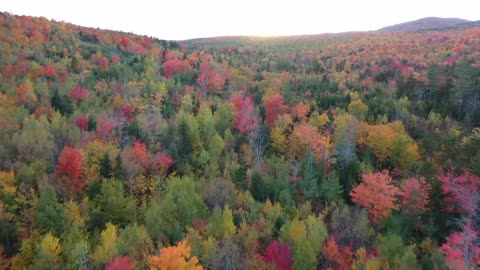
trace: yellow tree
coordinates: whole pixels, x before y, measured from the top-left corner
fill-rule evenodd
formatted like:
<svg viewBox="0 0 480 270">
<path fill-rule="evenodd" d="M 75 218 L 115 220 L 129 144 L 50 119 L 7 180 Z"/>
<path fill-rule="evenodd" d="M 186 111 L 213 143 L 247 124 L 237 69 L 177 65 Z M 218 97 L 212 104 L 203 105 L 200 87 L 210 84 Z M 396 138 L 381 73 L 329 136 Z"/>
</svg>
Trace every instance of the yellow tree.
<svg viewBox="0 0 480 270">
<path fill-rule="evenodd" d="M 199 259 L 195 256 L 192 257 L 190 253 L 191 249 L 185 241 L 181 241 L 175 246 L 167 247 L 160 250 L 160 256 L 151 256 L 152 265 L 150 269 L 153 270 L 203 270 L 203 266 L 199 265 Z"/>
</svg>

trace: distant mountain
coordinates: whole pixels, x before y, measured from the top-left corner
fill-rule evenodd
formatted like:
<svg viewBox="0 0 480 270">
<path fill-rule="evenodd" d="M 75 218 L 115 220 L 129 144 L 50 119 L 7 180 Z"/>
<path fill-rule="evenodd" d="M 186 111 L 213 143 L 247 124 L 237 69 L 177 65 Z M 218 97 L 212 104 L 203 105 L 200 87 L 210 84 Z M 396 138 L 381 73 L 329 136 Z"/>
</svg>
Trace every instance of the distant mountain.
<svg viewBox="0 0 480 270">
<path fill-rule="evenodd" d="M 469 23 L 472 21 L 458 18 L 447 18 L 429 17 L 420 19 L 399 24 L 389 26 L 376 30 L 379 32 L 413 32 L 417 31 L 428 30 L 453 27 L 457 25 Z"/>
</svg>

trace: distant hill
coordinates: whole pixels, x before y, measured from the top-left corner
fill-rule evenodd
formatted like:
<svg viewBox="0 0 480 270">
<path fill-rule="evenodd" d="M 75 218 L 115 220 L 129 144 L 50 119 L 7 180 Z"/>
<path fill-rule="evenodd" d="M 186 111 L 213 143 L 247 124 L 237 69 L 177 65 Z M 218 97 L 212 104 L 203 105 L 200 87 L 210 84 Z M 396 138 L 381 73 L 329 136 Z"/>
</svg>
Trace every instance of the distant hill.
<svg viewBox="0 0 480 270">
<path fill-rule="evenodd" d="M 457 18 L 446 18 L 430 17 L 420 19 L 399 24 L 389 26 L 376 30 L 379 32 L 412 32 L 425 30 L 429 30 L 443 28 L 448 28 L 453 27 L 457 25 L 470 23 L 470 21 L 468 20 Z"/>
</svg>

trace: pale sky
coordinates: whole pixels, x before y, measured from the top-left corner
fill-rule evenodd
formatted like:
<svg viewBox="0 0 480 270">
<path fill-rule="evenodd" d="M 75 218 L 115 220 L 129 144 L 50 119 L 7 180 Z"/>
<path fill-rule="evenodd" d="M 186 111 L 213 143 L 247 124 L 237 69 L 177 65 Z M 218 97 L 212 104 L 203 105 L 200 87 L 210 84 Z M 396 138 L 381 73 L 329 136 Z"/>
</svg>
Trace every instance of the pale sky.
<svg viewBox="0 0 480 270">
<path fill-rule="evenodd" d="M 296 0 L 292 1 L 280 0 L 244 0 L 240 1 L 226 0 L 161 0 L 153 1 L 139 0 L 129 1 L 85 0 L 81 1 L 55 0 L 0 0 L 0 10 L 19 15 L 41 16 L 59 21 L 63 21 L 84 26 L 144 34 L 162 39 L 179 40 L 204 37 L 239 35 L 293 35 L 375 30 L 385 26 L 426 17 L 454 17 L 472 20 L 480 20 L 480 2 L 476 0 L 398 0 L 394 1 L 382 0 Z"/>
</svg>

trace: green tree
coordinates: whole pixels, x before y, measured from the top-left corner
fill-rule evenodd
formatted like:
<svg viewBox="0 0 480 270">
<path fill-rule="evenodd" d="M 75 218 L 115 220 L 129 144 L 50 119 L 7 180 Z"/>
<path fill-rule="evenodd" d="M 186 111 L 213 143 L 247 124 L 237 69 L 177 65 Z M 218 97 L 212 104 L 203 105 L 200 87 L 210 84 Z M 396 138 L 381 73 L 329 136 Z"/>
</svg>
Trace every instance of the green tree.
<svg viewBox="0 0 480 270">
<path fill-rule="evenodd" d="M 405 246 L 403 240 L 400 236 L 394 234 L 390 234 L 385 236 L 380 236 L 379 239 L 380 243 L 378 247 L 380 252 L 381 257 L 387 259 L 391 267 L 395 269 L 414 269 L 417 264 L 416 260 L 416 256 L 411 246 Z"/>
<path fill-rule="evenodd" d="M 118 256 L 127 256 L 131 258 L 136 261 L 145 261 L 147 254 L 151 254 L 153 250 L 153 244 L 144 225 L 137 225 L 137 222 L 129 225 L 120 233 L 120 237 L 118 247 Z"/>
<path fill-rule="evenodd" d="M 320 192 L 321 196 L 325 202 L 329 203 L 334 202 L 338 204 L 339 204 L 343 203 L 343 200 L 342 195 L 344 191 L 344 189 L 340 182 L 339 177 L 335 174 L 337 173 L 332 173 L 329 175 L 321 181 L 320 186 Z"/>
<path fill-rule="evenodd" d="M 101 266 L 99 265 L 104 265 L 110 261 L 114 257 L 118 255 L 118 241 L 119 243 L 118 235 L 118 231 L 116 226 L 111 223 L 107 223 L 104 231 L 102 231 L 100 244 L 97 247 L 92 255 L 92 259 L 95 264 Z"/>
<path fill-rule="evenodd" d="M 50 233 L 49 233 L 43 237 L 39 245 L 37 254 L 34 258 L 33 263 L 30 269 L 39 270 L 49 270 L 62 269 L 61 263 L 61 259 L 62 247 L 59 238 L 57 238 Z"/>
<path fill-rule="evenodd" d="M 101 182 L 101 188 L 100 193 L 95 196 L 90 205 L 91 221 L 90 225 L 94 228 L 101 228 L 108 222 L 110 222 L 117 225 L 124 226 L 136 220 L 136 208 L 135 201 L 132 197 L 125 195 L 122 184 L 116 180 L 110 180 Z"/>
<path fill-rule="evenodd" d="M 154 202 L 150 208 L 146 211 L 145 218 L 145 224 L 150 235 L 154 240 L 158 241 L 162 235 L 167 236 L 172 243 L 180 240 L 181 236 L 187 225 L 191 225 L 195 218 L 205 217 L 206 211 L 206 205 L 196 189 L 196 185 L 193 178 L 187 177 L 181 178 L 172 178 L 169 183 L 166 192 L 158 202 Z"/>
<path fill-rule="evenodd" d="M 108 178 L 112 177 L 112 167 L 110 159 L 107 153 L 105 153 L 103 157 L 100 161 L 100 175 L 104 177 L 104 178 Z"/>
<path fill-rule="evenodd" d="M 64 206 L 60 203 L 58 201 L 56 194 L 54 190 L 51 186 L 48 186 L 45 191 L 41 194 L 40 198 L 36 206 L 36 223 L 41 233 L 47 233 L 52 231 L 54 235 L 61 236 L 65 229 L 67 222 Z"/>
<path fill-rule="evenodd" d="M 313 249 L 315 254 L 319 254 L 323 246 L 323 244 L 326 239 L 328 235 L 326 224 L 324 223 L 323 218 L 322 216 L 318 216 L 316 217 L 312 215 L 309 215 L 306 220 L 307 236 L 308 240 L 311 244 L 312 249 Z"/>
<path fill-rule="evenodd" d="M 304 237 L 302 237 L 297 243 L 295 247 L 295 253 L 294 251 L 293 261 L 294 269 L 314 270 L 317 266 L 317 260 L 315 252 L 311 245 L 311 243 Z"/>
<path fill-rule="evenodd" d="M 83 240 L 76 243 L 71 250 L 66 250 L 67 254 L 66 267 L 67 270 L 85 270 L 92 269 L 90 257 L 88 250 L 88 243 Z"/>
<path fill-rule="evenodd" d="M 212 216 L 210 218 L 209 224 L 207 230 L 208 234 L 211 235 L 217 239 L 227 238 L 235 234 L 236 227 L 233 222 L 233 217 L 232 212 L 228 206 L 229 205 L 225 205 L 223 212 L 218 206 L 214 208 Z"/>
<path fill-rule="evenodd" d="M 267 189 L 266 184 L 260 173 L 256 172 L 252 175 L 252 179 L 250 187 L 250 191 L 254 199 L 258 201 L 263 202 L 266 200 L 266 191 Z"/>
</svg>

